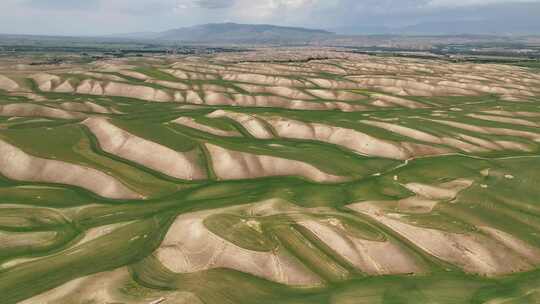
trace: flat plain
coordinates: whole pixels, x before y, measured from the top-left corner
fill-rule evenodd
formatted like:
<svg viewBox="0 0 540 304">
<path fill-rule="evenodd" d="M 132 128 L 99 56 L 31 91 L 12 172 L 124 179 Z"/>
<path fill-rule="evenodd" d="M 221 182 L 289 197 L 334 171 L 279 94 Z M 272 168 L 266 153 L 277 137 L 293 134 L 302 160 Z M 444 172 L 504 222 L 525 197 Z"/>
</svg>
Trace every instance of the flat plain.
<svg viewBox="0 0 540 304">
<path fill-rule="evenodd" d="M 208 304 L 275 303 L 383 304 L 408 303 L 532 304 L 540 302 L 540 77 L 538 69 L 498 64 L 455 63 L 439 60 L 367 56 L 328 49 L 306 50 L 298 48 L 191 56 L 130 57 L 75 64 L 30 65 L 31 58 L 0 57 L 0 302 L 5 304 L 200 303 Z"/>
</svg>

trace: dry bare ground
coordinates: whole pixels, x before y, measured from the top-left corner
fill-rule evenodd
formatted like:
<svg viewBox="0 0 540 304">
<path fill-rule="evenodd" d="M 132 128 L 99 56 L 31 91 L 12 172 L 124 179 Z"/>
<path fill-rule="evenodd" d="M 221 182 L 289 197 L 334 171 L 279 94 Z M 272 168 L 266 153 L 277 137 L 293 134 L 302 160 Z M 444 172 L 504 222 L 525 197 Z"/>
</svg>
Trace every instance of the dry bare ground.
<svg viewBox="0 0 540 304">
<path fill-rule="evenodd" d="M 190 117 L 181 117 L 177 119 L 172 122 L 194 129 L 195 129 L 215 135 L 219 136 L 223 136 L 227 137 L 232 136 L 240 136 L 240 133 L 237 131 L 227 131 L 219 129 L 203 124 L 199 123 L 192 118 Z"/>
<path fill-rule="evenodd" d="M 184 153 L 175 151 L 169 148 L 151 141 L 133 135 L 117 127 L 105 119 L 92 117 L 85 120 L 83 124 L 88 127 L 97 138 L 102 149 L 107 152 L 132 161 L 170 176 L 182 179 L 193 180 L 206 178 L 206 172 L 198 166 L 197 153 L 194 151 Z"/>
<path fill-rule="evenodd" d="M 142 197 L 112 177 L 100 171 L 90 168 L 61 161 L 41 158 L 30 155 L 18 148 L 4 141 L 0 140 L 0 173 L 5 176 L 14 180 L 50 183 L 58 183 L 78 186 L 86 189 L 104 197 L 116 199 L 137 199 Z"/>
<path fill-rule="evenodd" d="M 407 159 L 416 156 L 421 156 L 447 153 L 451 150 L 421 144 L 411 143 L 398 143 L 380 139 L 352 129 L 337 127 L 319 123 L 307 123 L 299 121 L 282 118 L 270 118 L 266 120 L 275 130 L 278 135 L 282 137 L 289 138 L 316 140 L 330 143 L 342 146 L 350 149 L 360 154 L 370 156 L 377 156 L 394 159 Z"/>
<path fill-rule="evenodd" d="M 210 154 L 213 168 L 218 178 L 224 180 L 256 178 L 272 176 L 281 176 L 294 175 L 303 177 L 307 179 L 319 182 L 338 182 L 347 180 L 347 177 L 338 176 L 326 173 L 310 164 L 299 161 L 265 155 L 259 155 L 226 149 L 216 145 L 205 144 Z"/>
<path fill-rule="evenodd" d="M 394 231 L 408 240 L 421 250 L 427 253 L 459 267 L 465 271 L 490 276 L 530 270 L 540 263 L 540 250 L 508 234 L 491 227 L 478 227 L 479 232 L 458 233 L 419 226 L 403 220 L 401 215 L 383 209 L 380 202 L 371 202 L 367 201 L 350 205 L 347 207 L 353 210 L 365 214 Z M 429 185 L 418 183 L 409 183 L 404 186 L 416 193 L 417 196 L 395 202 L 399 210 L 404 213 L 411 212 L 431 213 L 436 204 L 442 201 L 454 200 L 458 193 L 471 186 L 474 182 L 464 179 L 458 179 L 437 185 Z"/>
<path fill-rule="evenodd" d="M 534 202 L 537 158 L 540 147 L 540 75 L 533 70 L 514 66 L 368 56 L 327 49 L 303 51 L 295 48 L 288 50 L 261 50 L 200 56 L 164 56 L 100 60 L 92 64 L 34 67 L 3 72 L 0 78 L 0 199 L 2 211 L 25 207 L 33 217 L 19 225 L 12 217 L 0 215 L 0 294 L 12 297 L 7 303 L 130 303 L 134 304 L 185 303 L 252 303 L 251 295 L 264 298 L 276 290 L 295 295 L 295 301 L 306 295 L 334 300 L 335 287 L 349 284 L 414 280 L 442 274 L 472 282 L 505 284 L 514 278 L 498 278 L 515 273 L 535 274 L 540 263 L 538 209 Z M 87 160 L 97 162 L 114 160 L 125 180 L 107 171 L 59 159 L 39 157 L 8 139 L 33 128 L 69 132 L 64 126 L 82 127 L 90 148 L 98 157 Z M 81 260 L 69 260 L 73 268 L 53 274 L 60 277 L 76 268 L 85 269 L 85 276 L 54 286 L 30 299 L 18 296 L 11 282 L 33 290 L 17 280 L 24 275 L 25 264 L 48 268 L 46 257 L 59 257 L 68 250 L 102 242 L 101 249 L 119 245 L 122 249 L 102 261 L 92 260 L 92 251 Z M 69 227 L 76 231 L 61 247 L 41 252 L 3 253 L 60 237 Z M 257 241 L 269 239 L 275 247 L 254 250 L 237 239 L 245 231 Z M 133 223 L 143 222 L 149 225 L 137 237 L 124 238 Z M 103 273 L 93 273 L 86 260 L 95 264 L 121 261 Z M 167 188 L 144 200 L 150 186 Z M 393 301 L 392 290 L 372 289 Z M 508 289 L 517 294 L 537 285 L 532 279 L 529 287 Z M 217 230 L 204 221 L 211 218 L 220 221 Z M 53 210 L 62 216 L 47 218 L 43 210 Z M 123 183 L 137 179 L 141 190 Z M 36 145 L 48 144 L 47 138 L 35 138 Z M 136 251 L 132 260 L 120 259 Z M 57 277 L 44 276 L 44 284 Z M 244 292 L 247 299 L 232 296 Z M 506 303 L 497 297 L 492 303 Z M 427 298 L 433 293 L 420 291 Z"/>
<path fill-rule="evenodd" d="M 229 242 L 210 232 L 203 224 L 204 218 L 212 213 L 206 212 L 182 215 L 178 217 L 157 252 L 158 259 L 170 270 L 179 273 L 188 273 L 215 268 L 229 268 L 249 273 L 276 282 L 292 285 L 321 285 L 321 279 L 288 252 L 282 248 L 275 251 L 263 252 L 244 249 Z"/>
</svg>

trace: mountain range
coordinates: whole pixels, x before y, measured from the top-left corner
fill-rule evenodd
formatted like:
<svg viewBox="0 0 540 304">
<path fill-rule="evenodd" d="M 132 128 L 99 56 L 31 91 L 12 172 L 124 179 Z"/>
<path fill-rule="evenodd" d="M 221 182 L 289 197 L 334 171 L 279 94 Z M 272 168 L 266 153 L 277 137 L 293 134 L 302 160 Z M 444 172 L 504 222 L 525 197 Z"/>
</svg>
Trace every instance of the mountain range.
<svg viewBox="0 0 540 304">
<path fill-rule="evenodd" d="M 450 35 L 493 35 L 498 36 L 527 35 L 540 32 L 540 24 L 526 20 L 510 25 L 505 24 L 504 20 L 463 21 L 450 21 L 426 22 L 398 28 L 392 27 L 361 25 L 327 30 L 259 24 L 217 23 L 213 23 L 173 29 L 161 32 L 146 32 L 112 35 L 106 37 L 119 38 L 153 40 L 188 43 L 213 44 L 285 44 L 294 45 L 322 43 L 346 39 L 356 39 L 363 35 Z"/>
<path fill-rule="evenodd" d="M 245 43 L 249 44 L 280 43 L 306 43 L 321 39 L 326 39 L 337 35 L 333 33 L 325 30 L 311 29 L 299 27 L 290 27 L 262 24 L 213 23 L 168 30 L 155 33 L 135 33 L 116 35 L 112 35 L 117 38 L 150 39 L 202 43 Z"/>
</svg>

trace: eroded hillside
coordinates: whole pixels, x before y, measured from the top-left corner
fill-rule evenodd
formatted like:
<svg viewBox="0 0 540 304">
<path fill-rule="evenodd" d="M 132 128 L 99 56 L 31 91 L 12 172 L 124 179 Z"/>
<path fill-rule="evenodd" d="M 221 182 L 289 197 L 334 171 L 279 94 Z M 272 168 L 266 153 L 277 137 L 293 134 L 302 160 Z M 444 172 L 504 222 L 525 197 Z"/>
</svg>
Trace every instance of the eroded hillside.
<svg viewBox="0 0 540 304">
<path fill-rule="evenodd" d="M 0 65 L 0 290 L 1 303 L 136 303 L 338 303 L 540 303 L 540 206 L 540 75 L 538 71 L 505 65 L 463 64 L 416 59 L 372 57 L 328 50 L 304 51 L 296 49 L 194 57 L 125 58 L 78 65 L 32 66 L 4 58 Z"/>
</svg>

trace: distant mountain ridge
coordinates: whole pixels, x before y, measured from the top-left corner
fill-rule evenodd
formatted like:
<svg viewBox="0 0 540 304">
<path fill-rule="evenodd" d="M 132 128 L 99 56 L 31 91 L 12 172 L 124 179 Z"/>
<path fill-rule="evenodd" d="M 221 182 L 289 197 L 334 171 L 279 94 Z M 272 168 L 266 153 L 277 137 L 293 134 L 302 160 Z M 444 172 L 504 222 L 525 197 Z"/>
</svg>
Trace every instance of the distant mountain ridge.
<svg viewBox="0 0 540 304">
<path fill-rule="evenodd" d="M 209 23 L 200 25 L 169 30 L 157 33 L 137 33 L 118 35 L 114 37 L 125 38 L 137 38 L 180 41 L 185 42 L 214 43 L 299 43 L 328 38 L 336 35 L 330 31 L 297 27 L 280 26 L 265 24 L 249 24 L 227 23 Z"/>
<path fill-rule="evenodd" d="M 136 40 L 155 40 L 173 42 L 200 44 L 251 44 L 255 45 L 261 44 L 295 45 L 332 43 L 345 39 L 361 39 L 366 35 L 443 35 L 515 35 L 532 34 L 540 32 L 540 25 L 537 21 L 524 18 L 523 20 L 510 26 L 505 24 L 504 20 L 485 20 L 469 21 L 471 20 L 427 22 L 400 27 L 391 27 L 368 25 L 359 25 L 332 29 L 331 31 L 326 30 L 264 24 L 214 23 L 205 24 L 168 30 L 161 32 L 144 32 L 114 35 L 108 35 L 107 38 L 122 38 Z"/>
</svg>

